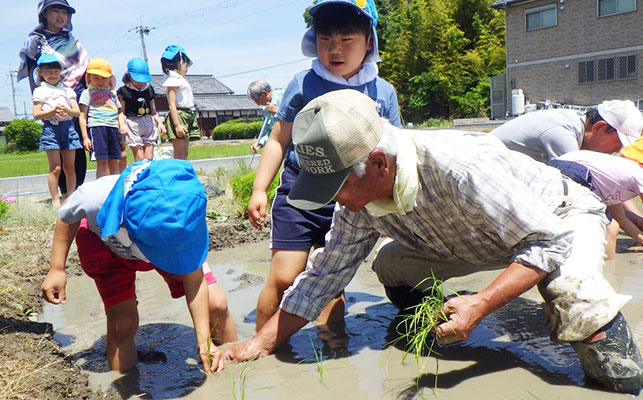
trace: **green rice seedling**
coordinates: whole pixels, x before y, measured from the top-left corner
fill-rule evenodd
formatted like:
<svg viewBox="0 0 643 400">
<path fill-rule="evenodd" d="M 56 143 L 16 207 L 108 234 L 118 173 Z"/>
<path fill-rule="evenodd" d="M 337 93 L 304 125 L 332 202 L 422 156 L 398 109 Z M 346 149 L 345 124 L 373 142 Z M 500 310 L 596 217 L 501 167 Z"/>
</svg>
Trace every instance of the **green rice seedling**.
<svg viewBox="0 0 643 400">
<path fill-rule="evenodd" d="M 323 356 L 321 347 L 317 348 L 313 342 L 312 337 L 308 336 L 313 350 L 314 359 L 303 359 L 296 364 L 300 364 L 306 362 L 315 362 L 320 378 L 320 381 L 323 382 L 323 376 L 326 372 L 325 368 L 323 364 Z"/>
<path fill-rule="evenodd" d="M 448 321 L 448 316 L 444 313 L 443 306 L 446 300 L 443 281 L 435 277 L 432 272 L 432 276 L 427 278 L 414 287 L 415 291 L 426 282 L 430 280 L 432 284 L 425 292 L 427 293 L 418 304 L 410 307 L 405 310 L 407 313 L 397 326 L 397 330 L 399 337 L 392 342 L 393 344 L 401 340 L 406 343 L 402 363 L 406 362 L 406 357 L 411 353 L 417 362 L 421 375 L 424 372 L 428 359 L 422 362 L 423 355 L 441 355 L 433 349 L 436 342 L 435 330 L 437 326 L 444 322 Z M 437 398 L 437 385 L 439 364 L 436 357 L 435 385 L 434 392 Z M 418 376 L 418 384 L 420 376 Z"/>
<path fill-rule="evenodd" d="M 318 373 L 319 373 L 320 379 L 323 383 L 323 376 L 326 371 L 323 365 L 323 361 L 322 348 L 317 348 L 314 344 L 311 337 L 309 337 L 311 344 L 315 360 L 314 360 L 316 364 Z"/>
<path fill-rule="evenodd" d="M 397 326 L 397 330 L 400 336 L 397 340 L 404 340 L 406 343 L 405 353 L 402 360 L 404 362 L 408 354 L 412 354 L 420 366 L 421 357 L 425 354 L 440 354 L 433 350 L 435 342 L 435 328 L 440 324 L 449 320 L 443 310 L 445 299 L 443 282 L 433 276 L 426 279 L 417 285 L 415 289 L 420 286 L 428 280 L 432 280 L 432 286 L 425 292 L 429 293 L 418 304 L 407 309 L 408 312 Z M 423 370 L 424 364 L 420 370 Z"/>
<path fill-rule="evenodd" d="M 254 361 L 254 358 L 239 365 L 241 370 L 238 381 L 237 383 L 230 373 L 229 369 L 226 369 L 226 373 L 233 396 L 233 400 L 245 400 L 245 398 L 247 387 L 247 379 L 250 372 L 254 368 L 247 368 L 250 362 Z M 256 391 L 268 389 L 272 387 L 262 387 L 260 388 L 252 389 L 252 391 Z"/>
</svg>

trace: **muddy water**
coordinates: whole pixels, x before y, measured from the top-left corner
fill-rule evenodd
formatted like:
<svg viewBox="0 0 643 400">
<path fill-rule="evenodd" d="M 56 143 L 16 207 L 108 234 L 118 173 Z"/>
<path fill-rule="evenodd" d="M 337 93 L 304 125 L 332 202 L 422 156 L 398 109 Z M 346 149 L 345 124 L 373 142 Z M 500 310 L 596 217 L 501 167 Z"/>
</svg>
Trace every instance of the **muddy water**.
<svg viewBox="0 0 643 400">
<path fill-rule="evenodd" d="M 466 342 L 439 348 L 440 359 L 423 358 L 423 369 L 410 357 L 403 362 L 403 351 L 389 344 L 394 335 L 396 309 L 386 301 L 383 290 L 366 263 L 347 288 L 347 314 L 344 326 L 329 327 L 310 324 L 284 344 L 275 355 L 241 366 L 227 364 L 224 372 L 204 376 L 197 365 L 192 326 L 184 299 L 172 300 L 162 279 L 153 273 L 141 273 L 137 279 L 140 319 L 140 326 L 137 343 L 141 360 L 134 373 L 123 375 L 109 371 L 104 355 L 105 322 L 102 306 L 92 280 L 84 276 L 70 279 L 67 286 L 68 302 L 64 307 L 47 305 L 41 319 L 53 323 L 57 338 L 82 367 L 90 373 L 90 380 L 96 388 L 116 387 L 124 398 L 187 399 L 388 399 L 430 398 L 449 399 L 623 399 L 632 397 L 605 392 L 585 382 L 575 355 L 569 346 L 552 344 L 544 327 L 542 305 L 538 293 L 533 290 L 487 318 Z M 265 242 L 209 254 L 208 260 L 221 286 L 225 289 L 242 340 L 254 333 L 254 311 L 257 295 L 267 274 L 270 254 Z M 643 338 L 643 254 L 631 253 L 617 255 L 617 260 L 606 265 L 606 276 L 618 291 L 634 296 L 632 300 L 623 310 L 641 346 Z M 485 272 L 449 282 L 449 289 L 477 290 L 488 284 L 498 272 Z M 312 346 L 322 353 L 321 373 Z"/>
</svg>

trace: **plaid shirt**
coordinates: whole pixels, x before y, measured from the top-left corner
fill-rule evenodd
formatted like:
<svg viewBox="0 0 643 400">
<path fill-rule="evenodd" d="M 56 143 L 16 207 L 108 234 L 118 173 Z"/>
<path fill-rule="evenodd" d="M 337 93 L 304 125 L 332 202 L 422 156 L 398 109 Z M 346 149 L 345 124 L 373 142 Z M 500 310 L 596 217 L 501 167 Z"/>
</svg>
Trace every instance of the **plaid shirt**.
<svg viewBox="0 0 643 400">
<path fill-rule="evenodd" d="M 513 261 L 551 272 L 564 262 L 571 248 L 572 232 L 564 228 L 556 212 L 563 201 L 562 175 L 558 171 L 517 152 L 510 151 L 496 138 L 491 135 L 453 131 L 414 132 L 400 131 L 400 134 L 410 134 L 417 149 L 420 188 L 412 211 L 403 216 L 396 213 L 378 217 L 370 216 L 365 209 L 355 213 L 338 206 L 335 211 L 332 227 L 326 237 L 326 246 L 313 254 L 306 269 L 285 293 L 280 307 L 285 311 L 313 321 L 332 297 L 348 284 L 363 261 L 383 234 L 428 257 L 463 264 L 483 264 L 500 261 L 508 263 Z"/>
</svg>

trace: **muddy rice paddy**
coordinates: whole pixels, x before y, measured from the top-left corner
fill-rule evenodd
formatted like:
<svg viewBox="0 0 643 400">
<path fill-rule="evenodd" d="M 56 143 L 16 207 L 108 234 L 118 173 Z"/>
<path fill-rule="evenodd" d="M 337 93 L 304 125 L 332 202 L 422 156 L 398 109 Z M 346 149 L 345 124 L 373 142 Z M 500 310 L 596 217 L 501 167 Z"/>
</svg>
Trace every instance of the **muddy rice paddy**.
<svg viewBox="0 0 643 400">
<path fill-rule="evenodd" d="M 309 325 L 295 335 L 273 355 L 240 366 L 227 363 L 225 371 L 205 376 L 200 372 L 193 346 L 194 336 L 184 299 L 171 300 L 164 283 L 155 273 L 139 274 L 137 285 L 141 325 L 137 340 L 140 357 L 136 372 L 124 375 L 109 371 L 104 355 L 105 326 L 102 307 L 91 279 L 81 275 L 68 280 L 68 304 L 62 307 L 46 305 L 40 319 L 53 325 L 55 338 L 80 368 L 89 373 L 89 386 L 96 391 L 116 390 L 121 398 L 185 399 L 410 399 L 414 398 L 465 399 L 623 399 L 631 396 L 606 392 L 586 381 L 571 347 L 550 342 L 544 324 L 543 309 L 539 294 L 533 290 L 487 318 L 466 342 L 437 348 L 441 356 L 422 358 L 423 368 L 411 357 L 404 359 L 403 348 L 389 344 L 396 337 L 395 330 L 397 309 L 388 302 L 367 261 L 346 289 L 347 311 L 344 325 L 332 326 Z M 265 241 L 211 252 L 208 261 L 228 297 L 241 340 L 254 334 L 254 312 L 257 295 L 267 275 L 270 254 Z M 643 254 L 632 248 L 607 264 L 606 275 L 618 291 L 634 296 L 623 311 L 639 341 L 643 345 Z M 485 272 L 448 282 L 448 288 L 476 290 L 486 286 L 498 272 Z M 630 242 L 625 239 L 621 241 L 621 251 L 625 251 Z"/>
</svg>

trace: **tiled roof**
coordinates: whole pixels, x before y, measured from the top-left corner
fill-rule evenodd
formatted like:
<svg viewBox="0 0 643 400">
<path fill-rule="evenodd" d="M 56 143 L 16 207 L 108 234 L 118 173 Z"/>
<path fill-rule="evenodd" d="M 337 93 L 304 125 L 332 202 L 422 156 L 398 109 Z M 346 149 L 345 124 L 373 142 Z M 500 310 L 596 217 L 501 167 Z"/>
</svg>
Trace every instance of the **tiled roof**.
<svg viewBox="0 0 643 400">
<path fill-rule="evenodd" d="M 204 111 L 215 111 L 238 110 L 258 110 L 262 109 L 244 95 L 217 95 L 215 96 L 209 96 L 205 97 L 199 96 L 195 96 L 194 100 L 196 109 Z"/>
<path fill-rule="evenodd" d="M 491 5 L 492 8 L 500 9 L 504 9 L 508 6 L 509 6 L 521 3 L 529 2 L 535 0 L 498 0 L 494 2 Z"/>
<path fill-rule="evenodd" d="M 0 107 L 0 123 L 8 123 L 12 121 L 17 118 L 13 114 L 8 107 Z"/>
<path fill-rule="evenodd" d="M 211 75 L 193 75 L 187 74 L 186 78 L 190 84 L 194 95 L 232 94 L 233 92 L 231 89 L 219 81 Z M 167 77 L 164 75 L 152 75 L 152 85 L 157 95 L 165 95 L 165 89 L 161 86 Z"/>
</svg>

